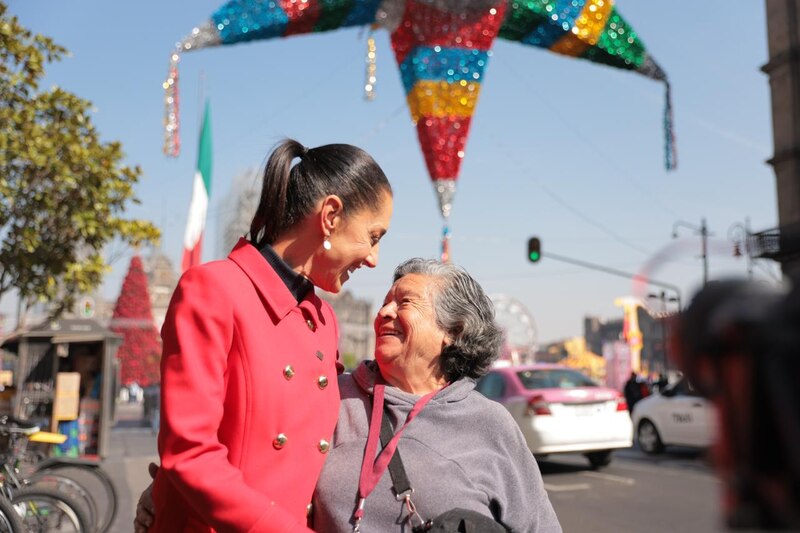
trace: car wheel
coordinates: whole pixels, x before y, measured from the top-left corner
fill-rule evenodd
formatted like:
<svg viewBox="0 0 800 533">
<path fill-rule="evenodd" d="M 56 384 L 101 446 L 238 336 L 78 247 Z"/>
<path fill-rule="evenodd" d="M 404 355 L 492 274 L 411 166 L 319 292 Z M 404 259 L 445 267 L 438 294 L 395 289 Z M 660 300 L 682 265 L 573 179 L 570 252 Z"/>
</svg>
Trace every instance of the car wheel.
<svg viewBox="0 0 800 533">
<path fill-rule="evenodd" d="M 598 469 L 609 465 L 611 461 L 612 453 L 610 450 L 604 450 L 602 451 L 598 451 L 586 453 L 585 456 L 588 460 L 590 464 L 593 469 Z"/>
<path fill-rule="evenodd" d="M 637 440 L 641 449 L 648 454 L 657 454 L 663 452 L 664 446 L 657 429 L 652 422 L 646 419 L 643 419 L 638 426 Z"/>
</svg>

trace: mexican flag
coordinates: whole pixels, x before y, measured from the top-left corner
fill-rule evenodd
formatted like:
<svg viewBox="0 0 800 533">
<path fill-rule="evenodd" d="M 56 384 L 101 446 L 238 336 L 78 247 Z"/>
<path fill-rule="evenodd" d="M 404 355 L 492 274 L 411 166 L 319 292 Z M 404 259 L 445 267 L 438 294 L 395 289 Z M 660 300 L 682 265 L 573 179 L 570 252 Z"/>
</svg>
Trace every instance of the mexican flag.
<svg viewBox="0 0 800 533">
<path fill-rule="evenodd" d="M 182 271 L 201 263 L 201 255 L 202 241 L 211 189 L 212 149 L 211 136 L 210 109 L 209 102 L 206 102 L 200 136 L 197 168 L 194 178 L 192 196 L 184 239 L 184 249 L 182 261 Z"/>
</svg>

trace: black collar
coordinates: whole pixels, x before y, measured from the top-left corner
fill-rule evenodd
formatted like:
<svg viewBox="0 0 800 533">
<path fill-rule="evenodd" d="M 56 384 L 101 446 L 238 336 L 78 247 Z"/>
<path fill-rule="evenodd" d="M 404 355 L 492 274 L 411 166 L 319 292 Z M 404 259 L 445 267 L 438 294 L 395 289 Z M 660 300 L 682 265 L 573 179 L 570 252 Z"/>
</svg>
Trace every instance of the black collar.
<svg viewBox="0 0 800 533">
<path fill-rule="evenodd" d="M 313 284 L 306 278 L 292 269 L 274 250 L 269 244 L 265 243 L 259 249 L 261 254 L 272 267 L 299 304 L 308 293 L 313 290 Z"/>
</svg>

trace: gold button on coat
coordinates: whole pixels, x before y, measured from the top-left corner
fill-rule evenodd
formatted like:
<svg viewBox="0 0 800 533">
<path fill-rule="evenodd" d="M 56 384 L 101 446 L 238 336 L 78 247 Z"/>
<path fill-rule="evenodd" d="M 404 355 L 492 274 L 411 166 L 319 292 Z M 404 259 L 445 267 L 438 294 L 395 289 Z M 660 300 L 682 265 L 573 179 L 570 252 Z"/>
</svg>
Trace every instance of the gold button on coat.
<svg viewBox="0 0 800 533">
<path fill-rule="evenodd" d="M 295 371 L 291 365 L 288 365 L 284 368 L 283 373 L 284 377 L 288 380 L 289 380 L 295 375 Z"/>
<path fill-rule="evenodd" d="M 318 378 L 318 385 L 320 389 L 324 389 L 327 387 L 328 383 L 328 379 L 327 377 L 323 375 Z"/>
<path fill-rule="evenodd" d="M 281 433 L 277 435 L 273 441 L 273 447 L 276 449 L 280 449 L 284 447 L 288 440 L 288 438 L 285 434 Z"/>
<path fill-rule="evenodd" d="M 309 516 L 312 514 L 313 508 L 313 504 L 311 503 L 310 502 L 307 506 L 306 513 L 307 511 L 307 516 Z"/>
<path fill-rule="evenodd" d="M 323 439 L 321 439 L 318 445 L 319 450 L 321 453 L 325 453 L 329 450 L 330 444 L 327 440 Z"/>
<path fill-rule="evenodd" d="M 314 323 L 311 319 L 307 319 L 306 322 L 307 325 L 310 330 L 314 331 L 316 328 L 315 324 Z"/>
</svg>

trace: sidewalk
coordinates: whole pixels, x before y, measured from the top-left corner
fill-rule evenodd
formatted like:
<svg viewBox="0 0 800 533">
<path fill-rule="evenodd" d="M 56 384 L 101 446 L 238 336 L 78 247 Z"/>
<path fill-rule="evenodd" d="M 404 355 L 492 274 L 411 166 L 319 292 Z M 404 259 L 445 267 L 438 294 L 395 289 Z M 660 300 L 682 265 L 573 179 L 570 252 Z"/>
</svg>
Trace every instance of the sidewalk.
<svg viewBox="0 0 800 533">
<path fill-rule="evenodd" d="M 148 462 L 158 462 L 156 438 L 149 427 L 142 427 L 142 404 L 118 404 L 116 414 L 117 422 L 110 436 L 110 453 L 103 463 L 103 467 L 113 481 L 118 492 L 119 502 L 116 520 L 110 529 L 111 533 L 130 533 L 133 529 L 133 519 L 139 494 L 150 482 L 147 468 Z"/>
</svg>

